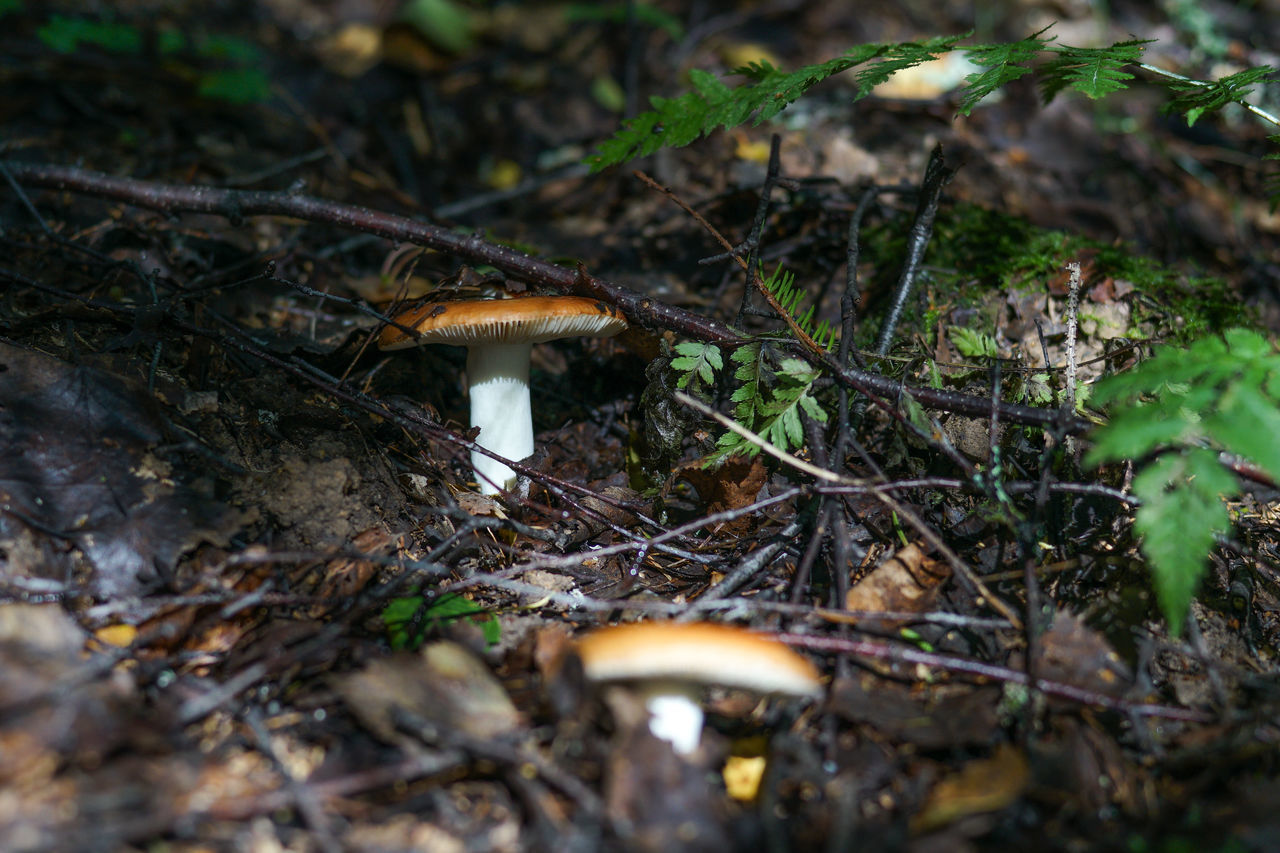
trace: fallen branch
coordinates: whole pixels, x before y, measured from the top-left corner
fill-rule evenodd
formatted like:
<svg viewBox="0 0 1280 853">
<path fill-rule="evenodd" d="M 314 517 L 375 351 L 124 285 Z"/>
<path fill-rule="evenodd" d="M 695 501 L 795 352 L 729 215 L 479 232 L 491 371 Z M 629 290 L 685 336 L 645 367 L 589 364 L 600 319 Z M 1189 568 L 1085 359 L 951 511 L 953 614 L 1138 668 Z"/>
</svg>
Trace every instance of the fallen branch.
<svg viewBox="0 0 1280 853">
<path fill-rule="evenodd" d="M 620 308 L 632 323 L 653 330 L 672 330 L 698 340 L 732 345 L 747 343 L 747 339 L 726 324 L 668 304 L 614 282 L 544 261 L 480 238 L 390 213 L 286 192 L 252 191 L 155 183 L 66 166 L 3 162 L 0 168 L 21 185 L 88 194 L 166 213 L 191 212 L 220 215 L 235 223 L 248 216 L 275 215 L 338 226 L 396 241 L 410 242 L 462 258 L 474 264 L 488 264 L 519 280 L 556 290 L 599 299 Z M 841 369 L 834 374 L 839 381 L 864 394 L 892 401 L 905 391 L 924 407 L 975 417 L 988 417 L 993 406 L 988 398 L 904 385 L 891 377 L 856 369 Z M 1051 410 L 1001 402 L 1000 416 L 1010 422 L 1035 426 L 1057 425 L 1064 434 L 1080 434 L 1091 426 L 1087 421 Z"/>
</svg>

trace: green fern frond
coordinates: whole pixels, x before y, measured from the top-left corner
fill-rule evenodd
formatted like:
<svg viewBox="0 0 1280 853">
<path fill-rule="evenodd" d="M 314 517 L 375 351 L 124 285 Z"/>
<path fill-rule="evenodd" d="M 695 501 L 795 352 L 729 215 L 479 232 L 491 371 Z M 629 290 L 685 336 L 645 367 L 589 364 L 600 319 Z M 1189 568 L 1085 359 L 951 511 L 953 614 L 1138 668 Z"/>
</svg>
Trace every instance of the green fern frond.
<svg viewBox="0 0 1280 853">
<path fill-rule="evenodd" d="M 948 337 L 959 353 L 966 358 L 998 358 L 998 345 L 994 337 L 982 332 L 959 326 L 953 326 L 948 329 Z"/>
<path fill-rule="evenodd" d="M 751 430 L 763 416 L 763 408 L 766 390 L 771 373 L 764 361 L 764 350 L 762 344 L 757 342 L 740 347 L 731 354 L 730 359 L 739 366 L 735 369 L 734 378 L 740 383 L 729 399 L 736 404 L 734 412 L 736 420 Z"/>
<path fill-rule="evenodd" d="M 1160 108 L 1163 114 L 1185 114 L 1189 126 L 1193 125 L 1204 113 L 1217 110 L 1229 103 L 1243 103 L 1254 87 L 1275 71 L 1271 66 L 1252 67 L 1210 83 L 1192 80 L 1167 79 L 1167 86 L 1174 94 L 1173 98 Z"/>
<path fill-rule="evenodd" d="M 1121 404 L 1107 425 L 1096 432 L 1094 445 L 1086 460 L 1090 464 L 1143 457 L 1165 450 L 1134 479 L 1134 493 L 1144 502 L 1135 522 L 1153 571 L 1161 607 L 1173 630 L 1179 630 L 1189 602 L 1205 571 L 1208 553 L 1216 536 L 1230 527 L 1221 499 L 1239 490 L 1235 476 L 1218 464 L 1217 450 L 1225 450 L 1248 460 L 1280 480 L 1280 352 L 1260 334 L 1251 330 L 1235 329 L 1195 342 L 1186 350 L 1168 346 L 1133 371 L 1106 379 L 1094 386 L 1093 402 Z"/>
<path fill-rule="evenodd" d="M 768 278 L 763 279 L 762 284 L 780 305 L 796 322 L 803 332 L 822 348 L 829 350 L 837 339 L 838 331 L 824 319 L 814 324 L 815 306 L 811 304 L 802 311 L 802 306 L 807 296 L 806 292 L 795 286 L 795 275 L 779 265 Z"/>
<path fill-rule="evenodd" d="M 986 70 L 966 76 L 966 85 L 960 95 L 958 113 L 967 116 L 980 101 L 1010 82 L 1032 72 L 1032 63 L 1053 39 L 1039 38 L 1048 29 L 1047 27 L 1029 37 L 1009 44 L 979 45 L 964 48 L 967 60 Z"/>
<path fill-rule="evenodd" d="M 1206 571 L 1207 557 L 1216 537 L 1230 529 L 1230 519 L 1222 498 L 1239 492 L 1238 484 L 1233 476 L 1219 464 L 1216 452 L 1200 449 L 1181 454 L 1165 454 L 1146 467 L 1133 480 L 1133 492 L 1143 502 L 1135 516 L 1135 530 L 1142 538 L 1141 549 L 1152 565 L 1157 600 L 1173 634 L 1180 634 L 1190 604 Z"/>
<path fill-rule="evenodd" d="M 738 405 L 734 411 L 738 421 L 784 452 L 804 446 L 804 437 L 801 417 L 804 413 L 825 424 L 828 415 L 811 393 L 813 383 L 821 374 L 801 359 L 784 358 L 775 370 L 765 364 L 761 344 L 753 344 L 757 352 L 741 357 L 741 366 L 734 376 L 749 380 L 733 394 Z M 756 456 L 761 447 L 730 430 L 719 438 L 716 449 L 704 462 L 709 467 L 716 467 L 732 455 Z M 737 360 L 744 346 L 731 356 Z"/>
<path fill-rule="evenodd" d="M 1137 63 L 1150 40 L 1132 40 L 1115 43 L 1105 48 L 1081 48 L 1065 46 L 1054 46 L 1049 49 L 1058 55 L 1038 69 L 1041 89 L 1046 102 L 1052 100 L 1058 93 L 1068 88 L 1081 93 L 1092 99 L 1097 99 L 1125 88 L 1135 75 L 1122 70 L 1127 66 Z"/>
<path fill-rule="evenodd" d="M 1149 40 L 1129 40 L 1098 48 L 1060 46 L 1042 30 L 1029 37 L 1009 44 L 957 45 L 967 34 L 899 44 L 871 44 L 854 47 L 832 60 L 786 72 L 764 61 L 733 69 L 748 82 L 733 88 L 706 71 L 694 70 L 689 73 L 690 90 L 674 98 L 652 97 L 652 109 L 631 119 L 586 160 L 594 172 L 669 147 L 681 147 L 717 129 L 737 127 L 750 120 L 755 125 L 772 118 L 824 79 L 868 63 L 874 63 L 856 73 L 854 100 L 861 99 L 894 74 L 957 49 L 984 70 L 968 76 L 959 96 L 958 113 L 967 116 L 982 99 L 1010 82 L 1028 74 L 1036 74 L 1046 101 L 1068 89 L 1096 99 L 1126 88 L 1135 76 L 1126 68 L 1140 66 L 1165 82 L 1175 94 L 1165 111 L 1185 113 L 1191 124 L 1207 112 L 1241 100 L 1273 69 L 1265 66 L 1247 69 L 1212 83 L 1186 79 L 1140 63 Z M 1036 58 L 1047 51 L 1053 58 L 1037 66 Z"/>
<path fill-rule="evenodd" d="M 831 60 L 786 73 L 764 61 L 736 69 L 734 73 L 746 76 L 750 82 L 746 85 L 731 89 L 710 73 L 696 69 L 689 72 L 691 90 L 675 98 L 651 97 L 652 109 L 629 120 L 587 160 L 593 171 L 650 154 L 663 148 L 684 146 L 717 129 L 736 127 L 750 120 L 756 125 L 775 116 L 814 86 L 833 75 L 878 58 L 883 58 L 883 63 L 860 77 L 858 97 L 863 97 L 878 80 L 886 79 L 898 70 L 927 61 L 953 49 L 962 35 L 935 39 L 920 43 L 860 45 Z"/>
</svg>

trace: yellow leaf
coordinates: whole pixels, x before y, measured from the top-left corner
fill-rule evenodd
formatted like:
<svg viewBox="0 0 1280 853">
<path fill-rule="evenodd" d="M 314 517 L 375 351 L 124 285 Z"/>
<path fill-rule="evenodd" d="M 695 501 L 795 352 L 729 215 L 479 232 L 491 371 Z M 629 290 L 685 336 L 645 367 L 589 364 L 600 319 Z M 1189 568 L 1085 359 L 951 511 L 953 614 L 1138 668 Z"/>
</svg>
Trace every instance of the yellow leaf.
<svg viewBox="0 0 1280 853">
<path fill-rule="evenodd" d="M 741 801 L 752 801 L 756 798 L 766 767 L 766 758 L 762 756 L 749 756 L 731 755 L 727 760 L 722 773 L 727 792 L 731 798 Z"/>
<path fill-rule="evenodd" d="M 520 165 L 509 159 L 503 159 L 494 163 L 485 179 L 486 183 L 495 190 L 509 190 L 518 184 L 522 176 Z"/>
<path fill-rule="evenodd" d="M 136 639 L 137 629 L 134 625 L 118 624 L 104 627 L 96 631 L 94 636 L 100 642 L 106 645 L 122 648 L 129 646 Z"/>
<path fill-rule="evenodd" d="M 745 134 L 736 131 L 734 135 L 736 142 L 735 155 L 738 159 L 758 163 L 768 163 L 771 147 L 767 139 L 750 140 Z"/>
</svg>

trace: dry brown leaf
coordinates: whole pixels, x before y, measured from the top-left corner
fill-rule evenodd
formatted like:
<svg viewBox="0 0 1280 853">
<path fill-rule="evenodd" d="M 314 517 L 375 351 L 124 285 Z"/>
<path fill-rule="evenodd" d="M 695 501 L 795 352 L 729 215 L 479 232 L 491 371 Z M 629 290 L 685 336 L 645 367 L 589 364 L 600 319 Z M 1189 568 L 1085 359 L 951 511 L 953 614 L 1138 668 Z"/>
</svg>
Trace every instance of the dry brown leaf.
<svg viewBox="0 0 1280 853">
<path fill-rule="evenodd" d="M 921 613 L 931 608 L 942 583 L 951 576 L 950 568 L 945 563 L 927 558 L 917 545 L 911 544 L 882 561 L 849 591 L 846 598 L 846 608 L 854 611 Z"/>
<path fill-rule="evenodd" d="M 361 671 L 344 676 L 336 681 L 336 689 L 367 728 L 380 738 L 389 742 L 397 741 L 395 714 L 397 710 L 411 713 L 436 725 L 445 737 L 451 731 L 460 731 L 471 737 L 485 739 L 508 733 L 522 725 L 522 718 L 504 689 L 483 661 L 459 644 L 442 641 L 427 645 L 417 655 L 403 654 L 373 661 Z"/>
<path fill-rule="evenodd" d="M 1038 674 L 1042 677 L 1111 695 L 1122 695 L 1132 682 L 1132 676 L 1106 639 L 1098 632 L 1089 627 L 1080 617 L 1070 613 L 1058 611 L 1049 630 L 1041 636 Z"/>
<path fill-rule="evenodd" d="M 766 481 L 767 473 L 761 457 L 757 456 L 749 460 L 734 456 L 713 471 L 699 467 L 690 467 L 679 475 L 694 486 L 705 505 L 708 513 L 737 509 L 752 504 Z M 726 524 L 724 530 L 732 532 L 739 527 L 744 529 L 756 523 L 751 518 L 744 518 Z"/>
<path fill-rule="evenodd" d="M 1030 779 L 1028 763 L 1021 751 L 1010 745 L 1004 744 L 997 748 L 990 758 L 970 762 L 959 771 L 941 780 L 931 791 L 922 809 L 911 821 L 912 833 L 923 833 L 931 831 L 968 816 L 1000 810 L 1014 803 L 1026 790 Z"/>
</svg>

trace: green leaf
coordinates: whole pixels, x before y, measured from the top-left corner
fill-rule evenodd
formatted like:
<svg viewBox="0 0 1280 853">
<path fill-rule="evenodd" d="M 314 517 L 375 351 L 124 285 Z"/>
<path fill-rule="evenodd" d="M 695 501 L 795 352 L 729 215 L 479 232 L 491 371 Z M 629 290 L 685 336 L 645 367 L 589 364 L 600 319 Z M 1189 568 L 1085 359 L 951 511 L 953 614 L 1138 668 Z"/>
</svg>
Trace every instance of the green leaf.
<svg viewBox="0 0 1280 853">
<path fill-rule="evenodd" d="M 1160 606 L 1174 633 L 1181 629 L 1186 610 L 1204 572 L 1207 556 L 1216 536 L 1230 529 L 1230 520 L 1222 499 L 1239 491 L 1238 478 L 1218 462 L 1219 447 L 1251 460 L 1273 476 L 1280 475 L 1280 355 L 1266 338 L 1253 330 L 1234 329 L 1196 342 L 1185 350 L 1162 346 L 1153 357 L 1126 374 L 1109 378 L 1095 386 L 1096 400 L 1121 405 L 1107 425 L 1095 432 L 1095 443 L 1086 460 L 1092 464 L 1121 458 L 1137 458 L 1168 448 L 1134 477 L 1133 491 L 1143 502 L 1135 517 L 1135 529 L 1143 537 L 1142 548 L 1150 563 Z"/>
<path fill-rule="evenodd" d="M 48 22 L 37 30 L 37 38 L 48 47 L 56 52 L 66 54 L 75 52 L 83 44 L 97 47 L 109 53 L 136 55 L 140 52 L 142 43 L 141 33 L 135 26 L 67 17 L 54 14 Z"/>
<path fill-rule="evenodd" d="M 1049 377 L 1047 373 L 1037 373 L 1028 377 L 1023 390 L 1024 397 L 1031 405 L 1048 405 L 1053 399 L 1053 393 L 1049 383 Z"/>
<path fill-rule="evenodd" d="M 994 358 L 998 356 L 997 342 L 993 337 L 982 332 L 958 326 L 948 328 L 948 337 L 961 355 L 967 358 Z"/>
<path fill-rule="evenodd" d="M 723 360 L 717 345 L 698 342 L 681 342 L 674 347 L 679 356 L 671 361 L 671 368 L 681 375 L 677 380 L 677 388 L 686 388 L 696 378 L 706 385 L 710 385 L 714 380 L 714 373 L 723 367 Z"/>
<path fill-rule="evenodd" d="M 199 80 L 198 93 L 203 97 L 232 104 L 243 104 L 267 101 L 271 94 L 270 81 L 262 71 L 256 68 L 233 68 L 202 74 Z"/>
<path fill-rule="evenodd" d="M 737 348 L 729 358 L 740 366 L 734 371 L 734 378 L 743 384 L 731 396 L 731 400 L 738 404 L 735 408 L 735 417 L 738 422 L 749 429 L 753 429 L 762 416 L 763 399 L 768 373 L 768 369 L 764 362 L 763 349 L 761 343 L 753 343 Z"/>
<path fill-rule="evenodd" d="M 1031 62 L 1040 54 L 1051 39 L 1038 38 L 1046 31 L 1042 30 L 1032 36 L 1017 42 L 995 45 L 976 45 L 964 48 L 967 58 L 974 64 L 986 70 L 967 75 L 965 88 L 961 89 L 958 113 L 967 116 L 980 101 L 1006 84 L 1031 72 Z"/>
<path fill-rule="evenodd" d="M 1221 496 L 1233 494 L 1238 490 L 1236 481 L 1217 461 L 1216 454 L 1206 450 L 1193 450 L 1183 454 L 1166 454 L 1144 469 L 1133 481 L 1133 492 L 1144 502 L 1135 515 L 1135 529 L 1142 537 L 1142 549 L 1150 563 L 1158 602 L 1173 635 L 1180 634 L 1191 601 L 1206 570 L 1207 557 L 1217 535 L 1229 530 L 1230 520 Z"/>
<path fill-rule="evenodd" d="M 453 622 L 460 618 L 469 618 L 479 626 L 487 643 L 491 645 L 499 641 L 501 636 L 501 625 L 495 617 L 473 602 L 459 595 L 445 593 L 423 610 L 424 596 L 420 595 L 402 597 L 390 601 L 383 610 L 382 621 L 388 632 L 390 645 L 396 650 L 416 647 L 422 638 L 421 630 L 411 633 L 412 628 L 424 629 L 432 624 Z M 416 626 L 414 619 L 420 617 Z"/>
<path fill-rule="evenodd" d="M 1087 465 L 1094 466 L 1110 461 L 1141 458 L 1155 449 L 1177 443 L 1189 435 L 1192 426 L 1182 417 L 1167 417 L 1155 411 L 1153 406 L 1136 406 L 1118 411 L 1106 426 L 1096 431 L 1094 443 L 1085 460 Z"/>
<path fill-rule="evenodd" d="M 1217 410 L 1203 421 L 1204 431 L 1211 440 L 1256 464 L 1280 482 L 1280 411 L 1275 400 L 1264 395 L 1258 385 L 1241 380 L 1231 384 L 1219 400 Z"/>
<path fill-rule="evenodd" d="M 1231 329 L 1221 335 L 1196 341 L 1187 350 L 1164 346 L 1150 359 L 1129 372 L 1106 379 L 1092 386 L 1094 404 L 1123 404 L 1106 426 L 1096 431 L 1094 445 L 1087 457 L 1088 464 L 1144 456 L 1163 447 L 1190 446 L 1207 439 L 1224 449 L 1254 461 L 1269 471 L 1280 470 L 1280 460 L 1274 439 L 1280 419 L 1280 357 L 1265 337 L 1253 330 Z"/>
<path fill-rule="evenodd" d="M 1131 40 L 1115 43 L 1105 48 L 1081 48 L 1055 45 L 1049 48 L 1057 57 L 1040 67 L 1041 89 L 1047 102 L 1064 89 L 1069 88 L 1096 99 L 1125 88 L 1134 75 L 1121 69 L 1139 61 L 1146 45 L 1154 40 Z"/>
<path fill-rule="evenodd" d="M 1217 110 L 1229 103 L 1243 103 L 1254 87 L 1275 70 L 1270 66 L 1251 67 L 1213 82 L 1206 82 L 1157 77 L 1157 82 L 1163 82 L 1174 93 L 1174 97 L 1160 108 L 1164 114 L 1185 114 L 1189 126 L 1193 125 L 1204 113 Z"/>
</svg>

